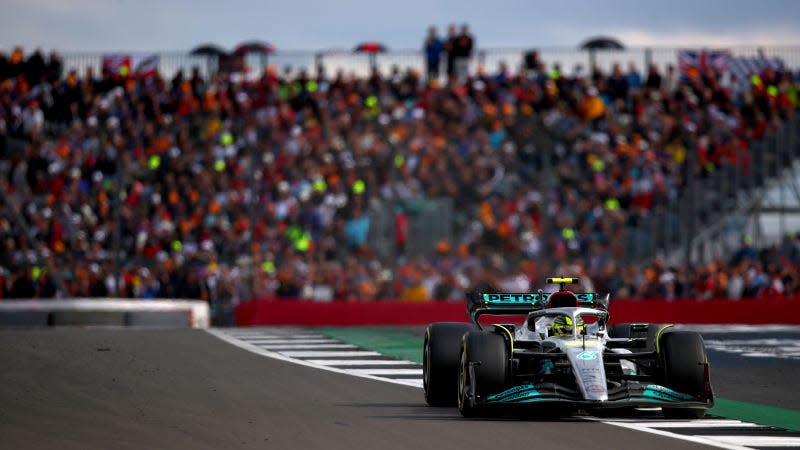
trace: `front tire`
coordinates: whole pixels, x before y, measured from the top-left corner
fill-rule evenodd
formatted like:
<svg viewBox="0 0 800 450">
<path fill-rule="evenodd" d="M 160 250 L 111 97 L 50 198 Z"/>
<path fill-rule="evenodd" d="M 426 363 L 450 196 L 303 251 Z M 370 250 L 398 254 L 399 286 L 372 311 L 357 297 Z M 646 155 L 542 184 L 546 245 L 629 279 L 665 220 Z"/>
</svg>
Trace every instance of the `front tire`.
<svg viewBox="0 0 800 450">
<path fill-rule="evenodd" d="M 501 335 L 486 331 L 473 331 L 464 335 L 461 350 L 460 364 L 458 378 L 458 405 L 460 413 L 465 417 L 474 417 L 480 413 L 479 402 L 485 399 L 488 395 L 502 391 L 508 386 L 509 372 L 509 358 L 508 349 L 505 339 Z M 475 392 L 470 392 L 474 384 Z M 470 364 L 473 368 L 470 373 Z"/>
<path fill-rule="evenodd" d="M 678 392 L 688 394 L 699 400 L 704 399 L 710 402 L 714 397 L 710 392 L 709 381 L 707 377 L 707 355 L 702 337 L 699 333 L 686 331 L 663 332 L 659 340 L 659 354 L 663 368 L 663 385 Z M 662 407 L 665 417 L 672 418 L 688 418 L 693 419 L 702 418 L 707 410 L 703 408 L 674 408 Z"/>
<path fill-rule="evenodd" d="M 437 407 L 456 406 L 458 399 L 455 395 L 458 373 L 461 343 L 463 335 L 476 327 L 466 323 L 443 322 L 430 325 L 425 331 L 423 362 L 423 381 L 425 398 L 428 405 Z"/>
</svg>

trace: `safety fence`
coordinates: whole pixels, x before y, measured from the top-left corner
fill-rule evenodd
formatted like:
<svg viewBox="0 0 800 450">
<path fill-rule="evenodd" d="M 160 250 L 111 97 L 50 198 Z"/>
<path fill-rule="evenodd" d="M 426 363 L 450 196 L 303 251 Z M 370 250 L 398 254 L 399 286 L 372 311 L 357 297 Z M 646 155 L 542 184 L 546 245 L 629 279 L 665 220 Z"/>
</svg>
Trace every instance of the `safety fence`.
<svg viewBox="0 0 800 450">
<path fill-rule="evenodd" d="M 348 302 L 338 301 L 323 303 L 305 301 L 258 299 L 240 303 L 236 309 L 236 326 L 281 325 L 322 325 L 341 326 L 364 325 L 423 325 L 439 321 L 467 322 L 466 305 L 460 301 L 436 301 L 421 303 L 410 303 L 398 301 Z M 629 299 L 625 300 L 612 300 L 610 307 L 610 318 L 612 323 L 639 322 L 686 324 L 800 324 L 800 310 L 797 300 L 771 299 L 756 299 L 733 301 L 725 299 L 700 300 L 688 299 L 670 301 Z"/>
<path fill-rule="evenodd" d="M 740 246 L 744 235 L 751 236 L 756 247 L 773 244 L 789 230 L 780 226 L 778 230 L 765 230 L 759 223 L 759 218 L 766 210 L 783 216 L 798 214 L 797 208 L 785 208 L 789 198 L 783 198 L 778 207 L 767 210 L 764 206 L 765 197 L 772 189 L 779 189 L 784 196 L 786 190 L 793 190 L 792 194 L 799 196 L 796 166 L 800 160 L 800 119 L 796 116 L 776 130 L 770 132 L 762 139 L 753 143 L 748 152 L 737 152 L 733 158 L 719 161 L 711 167 L 697 160 L 697 152 L 687 152 L 687 185 L 680 195 L 665 205 L 657 207 L 628 230 L 627 256 L 631 260 L 645 260 L 658 253 L 674 261 L 682 260 L 703 263 L 727 255 Z"/>
<path fill-rule="evenodd" d="M 524 65 L 525 54 L 536 49 L 541 60 L 549 70 L 557 63 L 564 73 L 572 74 L 579 65 L 586 74 L 594 64 L 604 71 L 609 71 L 614 63 L 621 63 L 624 70 L 632 62 L 641 71 L 653 64 L 663 70 L 669 65 L 678 66 L 678 47 L 643 47 L 620 50 L 603 49 L 585 50 L 568 47 L 535 47 L 480 48 L 476 51 L 470 61 L 469 71 L 476 74 L 480 69 L 494 74 L 502 64 L 515 71 Z M 362 76 L 369 74 L 374 66 L 383 74 L 389 74 L 394 67 L 401 71 L 414 70 L 423 75 L 426 67 L 424 52 L 420 49 L 400 49 L 377 53 L 363 53 L 343 49 L 279 51 L 265 55 L 248 54 L 244 61 L 247 74 L 258 75 L 271 64 L 280 71 L 294 76 L 302 70 L 315 76 L 322 67 L 329 76 L 340 70 L 347 74 Z M 192 55 L 188 52 L 172 51 L 150 53 L 158 56 L 158 69 L 162 76 L 170 77 L 181 70 L 188 74 L 195 67 L 204 75 L 214 73 L 219 67 L 219 55 Z M 789 70 L 800 70 L 800 47 L 771 47 L 743 46 L 720 49 L 728 52 L 735 57 L 750 57 L 779 58 Z M 65 70 L 75 70 L 82 74 L 90 67 L 96 75 L 101 71 L 104 52 L 66 52 L 62 55 Z M 145 53 L 134 54 L 141 56 Z"/>
</svg>

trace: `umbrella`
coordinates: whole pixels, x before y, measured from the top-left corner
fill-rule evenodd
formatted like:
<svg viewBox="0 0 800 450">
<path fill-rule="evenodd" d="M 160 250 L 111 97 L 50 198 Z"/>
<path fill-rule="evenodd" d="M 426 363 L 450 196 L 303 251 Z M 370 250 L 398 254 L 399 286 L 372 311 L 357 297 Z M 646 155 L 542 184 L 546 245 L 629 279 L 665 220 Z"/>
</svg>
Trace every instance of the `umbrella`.
<svg viewBox="0 0 800 450">
<path fill-rule="evenodd" d="M 375 42 L 364 42 L 355 47 L 354 51 L 357 52 L 368 53 L 372 54 L 382 52 L 386 52 L 387 48 L 382 44 Z"/>
<path fill-rule="evenodd" d="M 204 44 L 196 47 L 190 51 L 190 55 L 195 56 L 200 56 L 205 57 L 206 61 L 207 71 L 210 75 L 215 69 L 219 60 L 228 54 L 225 50 L 220 47 L 213 44 Z"/>
<path fill-rule="evenodd" d="M 354 48 L 354 52 L 366 53 L 369 55 L 370 65 L 371 69 L 376 70 L 377 68 L 377 64 L 376 57 L 377 53 L 387 52 L 387 48 L 382 44 L 372 41 L 369 41 L 361 43 Z"/>
<path fill-rule="evenodd" d="M 598 36 L 586 40 L 580 45 L 580 49 L 587 50 L 605 49 L 622 50 L 625 48 L 623 44 L 617 40 L 610 37 Z"/>
<path fill-rule="evenodd" d="M 235 48 L 234 53 L 240 55 L 251 53 L 255 54 L 266 55 L 274 53 L 275 49 L 269 43 L 261 41 L 248 41 L 241 43 Z"/>
<path fill-rule="evenodd" d="M 215 45 L 211 44 L 205 44 L 196 47 L 190 51 L 190 55 L 197 56 L 218 56 L 223 55 L 228 53 L 225 50 Z"/>
</svg>

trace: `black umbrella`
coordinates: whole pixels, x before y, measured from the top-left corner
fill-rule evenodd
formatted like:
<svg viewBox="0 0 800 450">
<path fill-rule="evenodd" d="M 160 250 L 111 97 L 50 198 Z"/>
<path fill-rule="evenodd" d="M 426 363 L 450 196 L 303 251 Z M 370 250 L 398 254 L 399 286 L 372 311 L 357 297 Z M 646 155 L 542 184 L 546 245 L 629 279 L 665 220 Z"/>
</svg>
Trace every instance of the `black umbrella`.
<svg viewBox="0 0 800 450">
<path fill-rule="evenodd" d="M 241 43 L 234 49 L 234 53 L 238 55 L 248 54 L 252 53 L 253 54 L 266 55 L 274 53 L 275 49 L 269 43 L 261 41 L 247 41 L 242 43 Z"/>
<path fill-rule="evenodd" d="M 190 51 L 190 55 L 197 56 L 219 56 L 227 54 L 225 50 L 220 47 L 213 44 L 205 44 L 196 47 Z"/>
<path fill-rule="evenodd" d="M 594 50 L 598 49 L 607 50 L 622 50 L 625 48 L 623 44 L 617 40 L 613 38 L 609 37 L 600 36 L 588 39 L 580 45 L 580 49 L 587 50 Z"/>
</svg>

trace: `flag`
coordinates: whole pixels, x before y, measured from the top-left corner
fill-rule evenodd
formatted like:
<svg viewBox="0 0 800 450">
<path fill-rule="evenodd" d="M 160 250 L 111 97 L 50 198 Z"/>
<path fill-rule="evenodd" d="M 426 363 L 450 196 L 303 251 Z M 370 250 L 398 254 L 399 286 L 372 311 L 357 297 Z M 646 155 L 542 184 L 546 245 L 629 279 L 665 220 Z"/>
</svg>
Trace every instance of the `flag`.
<svg viewBox="0 0 800 450">
<path fill-rule="evenodd" d="M 751 75 L 759 75 L 768 68 L 778 71 L 783 71 L 785 66 L 783 59 L 776 57 L 767 57 L 762 55 L 750 57 L 744 56 L 731 57 L 729 63 L 729 70 L 736 78 L 737 83 L 742 87 L 746 88 L 749 84 Z"/>
<path fill-rule="evenodd" d="M 134 73 L 138 76 L 147 78 L 156 76 L 158 71 L 159 59 L 159 54 L 147 54 L 145 55 L 136 55 L 131 58 L 131 66 L 133 67 Z"/>
<path fill-rule="evenodd" d="M 108 72 L 115 76 L 125 77 L 130 73 L 131 65 L 131 56 L 126 54 L 105 54 L 102 59 L 102 69 L 104 72 Z"/>
<path fill-rule="evenodd" d="M 678 51 L 678 64 L 680 73 L 686 76 L 703 72 L 708 68 L 713 67 L 719 71 L 723 70 L 727 67 L 730 54 L 727 50 L 692 50 L 682 49 Z"/>
</svg>

